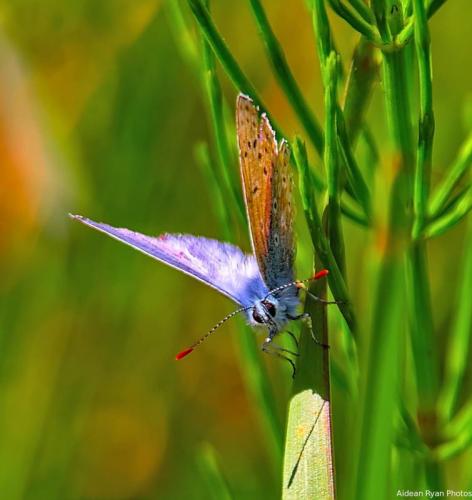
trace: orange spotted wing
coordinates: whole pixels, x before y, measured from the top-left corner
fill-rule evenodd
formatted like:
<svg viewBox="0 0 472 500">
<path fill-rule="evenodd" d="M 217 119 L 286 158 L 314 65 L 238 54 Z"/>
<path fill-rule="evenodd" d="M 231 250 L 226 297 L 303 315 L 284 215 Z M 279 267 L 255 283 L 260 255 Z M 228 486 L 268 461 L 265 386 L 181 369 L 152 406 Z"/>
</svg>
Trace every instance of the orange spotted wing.
<svg viewBox="0 0 472 500">
<path fill-rule="evenodd" d="M 284 140 L 278 145 L 272 128 L 266 115 L 259 116 L 258 109 L 249 97 L 240 94 L 237 99 L 236 119 L 242 181 L 253 248 L 262 277 L 270 290 L 293 280 L 294 247 L 292 193 L 292 180 L 289 162 L 289 151 L 287 142 Z"/>
</svg>

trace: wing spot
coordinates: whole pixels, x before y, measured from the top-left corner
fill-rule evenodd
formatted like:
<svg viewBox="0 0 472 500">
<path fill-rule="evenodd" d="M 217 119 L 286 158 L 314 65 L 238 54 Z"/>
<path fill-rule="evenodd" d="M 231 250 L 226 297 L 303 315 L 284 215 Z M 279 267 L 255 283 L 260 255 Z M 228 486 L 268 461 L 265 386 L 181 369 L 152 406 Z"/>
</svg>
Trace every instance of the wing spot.
<svg viewBox="0 0 472 500">
<path fill-rule="evenodd" d="M 259 161 L 262 157 L 262 153 L 259 152 L 258 155 L 258 156 Z"/>
<path fill-rule="evenodd" d="M 255 148 L 257 144 L 257 139 L 254 139 L 253 143 L 253 147 Z"/>
<path fill-rule="evenodd" d="M 248 142 L 247 145 L 248 143 L 248 148 L 251 149 L 251 143 L 249 140 Z"/>
<path fill-rule="evenodd" d="M 263 171 L 264 175 L 267 175 L 268 173 L 267 169 L 264 165 L 264 167 Z"/>
<path fill-rule="evenodd" d="M 244 153 L 244 154 L 245 159 L 248 155 L 248 153 L 246 150 Z"/>
<path fill-rule="evenodd" d="M 257 185 L 255 186 L 254 187 L 252 191 L 253 194 L 255 194 L 258 190 L 259 189 Z"/>
<path fill-rule="evenodd" d="M 286 182 L 286 178 L 284 175 L 282 180 L 285 185 Z"/>
</svg>

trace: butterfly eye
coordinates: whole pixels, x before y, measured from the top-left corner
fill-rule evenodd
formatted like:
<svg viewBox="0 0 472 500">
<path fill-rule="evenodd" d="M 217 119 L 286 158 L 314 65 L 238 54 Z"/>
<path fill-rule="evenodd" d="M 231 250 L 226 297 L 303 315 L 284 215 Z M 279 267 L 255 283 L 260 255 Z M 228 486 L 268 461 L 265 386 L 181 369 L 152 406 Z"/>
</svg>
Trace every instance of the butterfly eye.
<svg viewBox="0 0 472 500">
<path fill-rule="evenodd" d="M 256 321 L 258 323 L 264 323 L 264 321 L 263 319 L 257 311 L 257 310 L 254 309 L 252 314 L 254 321 Z"/>
<path fill-rule="evenodd" d="M 275 305 L 268 301 L 266 301 L 262 303 L 264 304 L 264 305 L 267 310 L 272 317 L 275 317 L 276 313 L 276 310 Z"/>
</svg>

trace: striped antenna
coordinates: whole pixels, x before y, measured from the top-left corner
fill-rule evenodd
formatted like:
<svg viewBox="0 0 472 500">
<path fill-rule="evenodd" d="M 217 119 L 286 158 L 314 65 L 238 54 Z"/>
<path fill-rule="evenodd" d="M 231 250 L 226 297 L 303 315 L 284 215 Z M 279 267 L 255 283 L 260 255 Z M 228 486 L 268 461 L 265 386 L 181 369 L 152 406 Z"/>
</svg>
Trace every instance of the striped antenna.
<svg viewBox="0 0 472 500">
<path fill-rule="evenodd" d="M 226 316 L 222 319 L 202 337 L 188 348 L 178 353 L 175 358 L 176 360 L 180 360 L 189 354 L 198 346 L 202 343 L 215 331 L 223 324 L 228 320 L 235 316 L 237 314 L 249 310 L 254 306 L 249 306 L 247 307 L 241 308 L 232 312 Z"/>
<path fill-rule="evenodd" d="M 306 290 L 304 283 L 319 279 L 329 274 L 329 272 L 326 268 L 318 272 L 309 278 L 302 280 L 296 280 L 286 284 L 280 286 L 273 289 L 269 291 L 265 298 L 272 294 L 292 286 L 296 286 L 298 288 L 302 288 Z"/>
</svg>

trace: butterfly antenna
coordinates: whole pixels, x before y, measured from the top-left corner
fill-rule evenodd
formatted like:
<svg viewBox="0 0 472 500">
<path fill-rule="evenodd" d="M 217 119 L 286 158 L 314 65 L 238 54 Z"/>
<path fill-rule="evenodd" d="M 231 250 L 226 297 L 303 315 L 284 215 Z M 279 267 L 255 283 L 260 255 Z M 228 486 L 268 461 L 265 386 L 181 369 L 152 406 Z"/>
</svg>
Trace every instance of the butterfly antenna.
<svg viewBox="0 0 472 500">
<path fill-rule="evenodd" d="M 188 348 L 178 353 L 175 358 L 176 360 L 180 360 L 189 354 L 198 346 L 202 343 L 215 331 L 223 324 L 237 314 L 249 310 L 254 306 L 247 306 L 249 307 L 244 307 L 236 310 L 232 312 L 223 318 L 217 323 L 203 336 L 197 341 Z"/>
<path fill-rule="evenodd" d="M 309 278 L 302 280 L 296 280 L 285 284 L 275 288 L 269 291 L 266 297 L 272 294 L 295 285 L 298 288 L 302 288 L 306 290 L 304 283 L 305 283 L 319 279 L 329 274 L 329 272 L 326 268 L 318 272 Z"/>
</svg>

